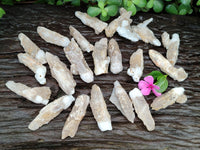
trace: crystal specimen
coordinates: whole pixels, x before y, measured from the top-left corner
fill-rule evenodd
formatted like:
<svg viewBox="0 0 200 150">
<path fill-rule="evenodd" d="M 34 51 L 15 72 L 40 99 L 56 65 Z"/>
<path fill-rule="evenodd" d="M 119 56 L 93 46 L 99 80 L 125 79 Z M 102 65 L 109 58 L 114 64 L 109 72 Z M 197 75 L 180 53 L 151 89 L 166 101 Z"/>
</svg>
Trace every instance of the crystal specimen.
<svg viewBox="0 0 200 150">
<path fill-rule="evenodd" d="M 169 34 L 166 32 L 164 32 L 161 37 L 162 38 L 162 42 L 164 46 L 167 50 L 167 58 L 172 65 L 175 65 L 176 61 L 177 61 L 179 49 L 180 41 L 179 35 L 175 33 L 175 34 L 172 35 L 172 39 L 169 38 Z"/>
<path fill-rule="evenodd" d="M 185 103 L 187 101 L 187 97 L 184 93 L 184 91 L 185 91 L 183 87 L 176 87 L 174 88 L 162 95 L 154 99 L 153 103 L 151 105 L 152 109 L 155 110 L 159 110 L 167 107 L 175 103 L 175 102 L 180 103 Z"/>
<path fill-rule="evenodd" d="M 89 16 L 87 13 L 83 13 L 79 11 L 76 11 L 75 14 L 75 16 L 81 20 L 83 24 L 84 24 L 94 29 L 96 34 L 98 34 L 102 32 L 107 26 L 108 24 L 98 19 L 99 18 Z"/>
<path fill-rule="evenodd" d="M 180 82 L 185 80 L 188 76 L 188 75 L 183 68 L 175 68 L 163 55 L 158 52 L 154 50 L 149 50 L 149 55 L 151 59 L 157 67 L 158 67 L 164 72 L 169 75 L 169 76 L 175 80 L 179 81 Z"/>
<path fill-rule="evenodd" d="M 127 73 L 129 76 L 133 76 L 132 77 L 135 82 L 139 82 L 140 79 L 143 73 L 144 65 L 143 54 L 143 50 L 141 49 L 139 49 L 131 55 L 129 63 L 130 63 L 130 67 L 127 71 Z"/>
<path fill-rule="evenodd" d="M 31 101 L 37 104 L 42 104 L 46 105 L 49 101 L 50 95 L 51 95 L 51 91 L 49 87 L 36 87 L 32 88 L 25 85 L 21 83 L 17 83 L 13 81 L 8 81 L 6 84 L 7 88 L 14 92 L 15 93 L 20 96 L 22 96 Z"/>
<path fill-rule="evenodd" d="M 26 53 L 20 53 L 16 56 L 18 56 L 19 62 L 25 65 L 26 66 L 35 73 L 35 77 L 37 81 L 41 84 L 46 84 L 46 77 L 45 79 L 46 71 L 46 67 L 42 65 L 39 61 L 35 59 L 30 55 Z"/>
<path fill-rule="evenodd" d="M 72 72 L 77 74 L 77 72 L 80 76 L 80 77 L 84 82 L 89 83 L 94 81 L 94 77 L 93 73 L 86 62 L 82 52 L 78 45 L 72 37 L 71 41 L 68 46 L 64 48 L 64 52 L 65 52 L 67 58 L 71 64 L 72 69 L 71 67 Z"/>
<path fill-rule="evenodd" d="M 32 41 L 24 34 L 22 33 L 21 32 L 18 36 L 18 37 L 20 41 L 21 46 L 23 47 L 25 52 L 32 56 L 33 58 L 37 59 L 40 63 L 44 64 L 47 63 L 45 57 L 45 52 L 42 50 Z"/>
<path fill-rule="evenodd" d="M 62 47 L 66 47 L 69 43 L 70 42 L 68 38 L 69 37 L 66 37 L 54 31 L 48 29 L 44 27 L 38 26 L 37 29 L 37 31 L 41 38 L 45 40 L 46 42 L 57 45 Z"/>
<path fill-rule="evenodd" d="M 124 89 L 120 84 L 119 81 L 115 81 L 114 84 L 114 86 L 111 97 L 110 96 L 110 100 L 121 112 L 129 121 L 133 123 L 134 121 L 135 115 L 133 111 L 134 110 L 132 104 L 131 100 L 128 95 Z"/>
<path fill-rule="evenodd" d="M 153 32 L 147 27 L 148 24 L 153 21 L 153 18 L 149 18 L 151 19 L 146 20 L 142 23 L 141 23 L 136 26 L 132 26 L 132 28 L 139 36 L 145 43 L 149 43 L 156 46 L 161 46 L 161 44 L 159 40 L 155 37 Z"/>
<path fill-rule="evenodd" d="M 155 123 L 150 111 L 149 105 L 148 104 L 144 98 L 144 97 L 141 92 L 138 88 L 135 88 L 129 92 L 129 96 L 131 97 L 132 101 L 133 104 L 136 112 L 139 118 L 142 120 L 148 131 L 151 131 L 155 129 Z"/>
<path fill-rule="evenodd" d="M 91 93 L 91 97 L 90 106 L 95 119 L 97 122 L 99 129 L 102 131 L 112 130 L 111 117 L 107 109 L 106 103 L 105 103 L 103 95 L 100 88 L 95 83 L 92 87 Z"/>
<path fill-rule="evenodd" d="M 49 123 L 49 122 L 57 116 L 64 110 L 68 108 L 74 100 L 75 100 L 73 96 L 69 95 L 71 96 L 66 95 L 64 96 L 63 96 L 55 100 L 47 105 L 41 109 L 39 113 L 33 121 L 29 124 L 28 128 L 33 131 L 38 129 L 42 126 Z"/>
<path fill-rule="evenodd" d="M 93 51 L 94 47 L 93 45 L 89 43 L 87 39 L 83 36 L 82 36 L 80 32 L 72 26 L 70 24 L 69 31 L 70 29 L 70 33 L 77 42 L 82 50 L 85 51 L 89 52 Z"/>
<path fill-rule="evenodd" d="M 131 11 L 127 12 L 124 8 L 120 8 L 120 12 L 121 12 L 119 17 L 115 19 L 109 24 L 105 30 L 105 33 L 107 37 L 112 37 L 117 30 L 117 29 L 121 24 L 123 20 L 127 20 L 129 23 L 129 25 L 132 21 L 130 18 L 132 13 Z"/>
<path fill-rule="evenodd" d="M 123 70 L 122 59 L 122 55 L 120 50 L 119 47 L 118 42 L 117 44 L 116 40 L 112 39 L 109 42 L 108 50 L 108 54 L 110 58 L 110 69 L 112 73 L 117 74 Z"/>
<path fill-rule="evenodd" d="M 52 77 L 56 79 L 60 87 L 66 94 L 70 95 L 74 94 L 75 90 L 74 87 L 75 89 L 76 84 L 75 79 L 74 81 L 73 76 L 72 74 L 64 63 L 60 61 L 60 59 L 56 56 L 48 52 L 46 52 L 46 59 L 49 65 Z"/>
<path fill-rule="evenodd" d="M 99 75 L 108 73 L 108 66 L 110 62 L 110 57 L 107 56 L 107 49 L 108 49 L 107 45 L 108 41 L 107 38 L 103 38 L 101 39 L 97 42 L 95 43 L 95 47 L 93 52 L 92 54 L 94 62 L 94 68 L 95 66 L 94 71 L 95 75 Z"/>
<path fill-rule="evenodd" d="M 62 137 L 60 138 L 64 139 L 69 136 L 72 137 L 74 137 L 78 129 L 80 123 L 84 116 L 85 116 L 87 107 L 89 103 L 90 97 L 87 95 L 83 95 L 85 94 L 78 96 L 72 109 L 72 110 L 69 115 L 64 125 L 62 132 Z"/>
</svg>

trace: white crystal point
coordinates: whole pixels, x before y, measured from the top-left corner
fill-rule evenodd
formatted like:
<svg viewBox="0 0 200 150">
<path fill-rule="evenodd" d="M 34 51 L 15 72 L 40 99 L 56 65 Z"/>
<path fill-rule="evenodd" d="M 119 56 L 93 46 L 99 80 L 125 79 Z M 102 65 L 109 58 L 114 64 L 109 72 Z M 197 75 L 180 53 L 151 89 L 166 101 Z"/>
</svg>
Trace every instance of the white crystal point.
<svg viewBox="0 0 200 150">
<path fill-rule="evenodd" d="M 110 58 L 111 57 L 107 56 L 108 44 L 107 45 L 108 41 L 107 38 L 103 38 L 101 39 L 95 43 L 95 47 L 93 52 L 92 54 L 94 62 L 94 71 L 95 75 L 99 75 L 108 73 L 108 67 L 110 62 Z"/>
<path fill-rule="evenodd" d="M 72 37 L 70 44 L 66 47 L 64 49 L 65 54 L 67 58 L 71 64 L 71 70 L 72 70 L 74 74 L 79 74 L 82 80 L 87 83 L 93 82 L 94 78 L 93 72 L 92 71 L 89 67 L 86 61 L 85 60 L 85 59 L 81 50 L 78 45 Z"/>
<path fill-rule="evenodd" d="M 107 109 L 106 103 L 105 103 L 103 95 L 100 88 L 95 83 L 92 87 L 91 93 L 91 97 L 90 106 L 92 110 L 92 112 L 100 130 L 103 131 L 112 130 L 111 119 L 111 117 Z"/>
<path fill-rule="evenodd" d="M 183 87 L 176 87 L 158 97 L 154 99 L 153 103 L 151 105 L 152 109 L 155 110 L 159 110 L 167 107 L 175 103 L 175 102 L 180 103 L 184 103 L 187 101 L 187 97 L 184 93 L 184 91 L 185 91 Z"/>
<path fill-rule="evenodd" d="M 45 58 L 44 51 L 39 48 L 35 43 L 24 34 L 22 33 L 21 32 L 18 36 L 18 37 L 20 41 L 21 46 L 25 49 L 23 50 L 34 58 L 38 60 L 39 62 L 43 64 L 47 63 Z"/>
<path fill-rule="evenodd" d="M 35 118 L 29 125 L 28 128 L 33 131 L 38 129 L 42 126 L 49 123 L 49 122 L 57 116 L 64 110 L 68 108 L 74 100 L 75 100 L 73 96 L 69 95 L 71 96 L 66 95 L 64 96 L 63 96 L 55 100 L 47 105 L 41 109 L 39 113 Z"/>
<path fill-rule="evenodd" d="M 142 49 L 139 49 L 131 55 L 129 63 L 130 63 L 130 68 L 128 68 L 127 73 L 128 75 L 132 77 L 135 82 L 139 82 L 140 79 L 143 73 L 144 66 L 143 51 Z"/>
<path fill-rule="evenodd" d="M 58 83 L 60 87 L 66 94 L 70 95 L 74 94 L 75 90 L 76 83 L 74 79 L 72 74 L 65 64 L 61 61 L 60 60 L 58 57 L 48 52 L 46 52 L 46 59 L 49 65 L 52 77 L 55 78 Z"/>
<path fill-rule="evenodd" d="M 100 34 L 107 26 L 108 24 L 98 19 L 99 18 L 89 16 L 87 13 L 83 13 L 79 11 L 76 11 L 75 14 L 76 17 L 80 19 L 82 23 L 94 29 L 96 34 Z"/>
<path fill-rule="evenodd" d="M 49 87 L 36 87 L 32 88 L 25 85 L 21 83 L 17 83 L 13 81 L 9 81 L 7 82 L 6 83 L 6 87 L 8 88 L 15 93 L 20 96 L 22 96 L 26 98 L 28 100 L 32 101 L 34 103 L 38 104 L 42 104 L 46 105 L 49 101 L 50 95 L 51 95 L 51 91 Z"/>
<path fill-rule="evenodd" d="M 45 40 L 46 42 L 60 46 L 65 47 L 69 44 L 70 41 L 69 41 L 68 37 L 66 37 L 54 31 L 53 31 L 41 26 L 38 26 L 37 29 L 37 31 L 41 38 Z"/>
<path fill-rule="evenodd" d="M 172 65 L 163 55 L 156 51 L 151 49 L 150 51 L 149 49 L 149 55 L 151 59 L 157 67 L 158 67 L 164 72 L 169 75 L 169 76 L 175 80 L 176 80 L 180 82 L 185 80 L 188 76 L 188 75 L 183 68 L 177 68 Z"/>
<path fill-rule="evenodd" d="M 112 73 L 116 74 L 120 73 L 123 69 L 122 60 L 122 55 L 120 50 L 119 47 L 118 42 L 117 44 L 116 40 L 112 39 L 109 42 L 108 50 L 108 54 L 110 58 L 111 62 L 110 60 L 110 69 Z"/>
<path fill-rule="evenodd" d="M 40 63 L 37 59 L 35 59 L 30 55 L 26 53 L 20 53 L 16 56 L 18 56 L 19 62 L 25 65 L 26 66 L 35 73 L 35 77 L 37 81 L 41 84 L 46 84 L 46 77 L 45 79 L 46 73 L 46 67 Z"/>
<path fill-rule="evenodd" d="M 155 129 L 155 122 L 151 114 L 149 106 L 141 92 L 138 88 L 135 88 L 129 92 L 129 96 L 131 97 L 133 105 L 134 105 L 135 111 L 140 119 L 142 120 L 148 131 L 151 131 Z"/>
<path fill-rule="evenodd" d="M 90 99 L 91 98 L 87 95 L 83 95 L 85 94 L 78 96 L 75 102 L 75 104 L 72 109 L 72 110 L 69 115 L 65 123 L 62 131 L 62 135 L 61 139 L 64 139 L 69 136 L 72 137 L 74 137 L 78 129 L 79 125 L 81 121 L 85 115 L 86 114 L 86 110 L 88 106 Z"/>
<path fill-rule="evenodd" d="M 134 121 L 135 115 L 133 111 L 134 110 L 132 104 L 131 100 L 126 92 L 120 84 L 119 81 L 115 81 L 114 84 L 114 86 L 110 99 L 109 99 L 121 112 L 129 121 L 133 123 Z"/>
</svg>

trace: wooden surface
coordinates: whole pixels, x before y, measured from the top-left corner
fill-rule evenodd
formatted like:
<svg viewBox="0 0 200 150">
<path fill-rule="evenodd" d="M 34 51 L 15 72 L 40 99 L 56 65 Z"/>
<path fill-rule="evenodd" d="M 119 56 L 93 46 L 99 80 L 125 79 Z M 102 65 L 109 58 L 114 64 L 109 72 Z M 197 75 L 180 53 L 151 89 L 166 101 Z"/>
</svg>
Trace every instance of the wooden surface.
<svg viewBox="0 0 200 150">
<path fill-rule="evenodd" d="M 108 101 L 112 90 L 114 81 L 118 79 L 127 92 L 137 86 L 126 73 L 127 68 L 130 55 L 139 48 L 144 49 L 144 54 L 145 64 L 143 77 L 152 71 L 158 69 L 149 58 L 148 53 L 148 48 L 153 48 L 165 55 L 166 51 L 163 47 L 155 47 L 149 44 L 146 44 L 141 41 L 134 43 L 124 39 L 115 34 L 114 37 L 118 42 L 123 56 L 123 63 L 124 67 L 123 72 L 117 75 L 109 74 L 96 77 L 93 83 L 87 84 L 80 80 L 80 76 L 75 76 L 77 84 L 75 97 L 80 94 L 84 93 L 89 94 L 92 84 L 95 83 L 101 87 L 112 119 L 113 130 L 108 132 L 100 132 L 91 112 L 90 106 L 88 107 L 86 115 L 80 125 L 77 133 L 75 137 L 61 140 L 61 132 L 65 121 L 72 107 L 63 112 L 48 124 L 36 131 L 32 132 L 27 128 L 28 124 L 32 121 L 42 107 L 42 105 L 34 104 L 15 94 L 8 90 L 5 86 L 5 82 L 9 80 L 19 81 L 32 87 L 39 86 L 34 78 L 34 74 L 27 68 L 17 60 L 17 54 L 24 51 L 21 46 L 17 37 L 20 32 L 24 33 L 28 36 L 42 49 L 58 55 L 60 59 L 66 63 L 69 68 L 69 63 L 65 57 L 62 48 L 51 44 L 48 44 L 40 38 L 36 31 L 37 26 L 43 26 L 56 31 L 70 38 L 68 26 L 73 25 L 93 44 L 106 34 L 95 35 L 92 29 L 82 24 L 74 15 L 75 10 L 82 9 L 69 6 L 62 7 L 39 5 L 18 5 L 14 6 L 3 6 L 7 13 L 0 21 L 0 118 L 0 149 L 60 149 L 60 150 L 73 148 L 74 149 L 182 149 L 200 149 L 200 143 L 200 67 L 200 18 L 189 16 L 177 16 L 164 14 L 162 15 L 158 14 L 140 13 L 133 17 L 133 25 L 153 16 L 154 20 L 149 26 L 160 40 L 161 33 L 165 31 L 171 33 L 179 33 L 181 41 L 180 49 L 180 53 L 177 65 L 184 67 L 189 74 L 188 79 L 183 82 L 177 82 L 168 77 L 169 82 L 169 86 L 168 90 L 179 85 L 184 87 L 188 96 L 188 101 L 184 104 L 175 104 L 163 110 L 157 111 L 151 111 L 156 123 L 156 127 L 154 131 L 148 132 L 141 121 L 136 117 L 134 125 L 126 120 L 113 104 Z M 47 85 L 51 87 L 53 93 L 51 100 L 64 94 L 60 89 L 48 70 L 47 77 Z M 86 60 L 91 68 L 94 68 L 91 54 L 84 53 Z M 150 104 L 155 97 L 152 95 L 145 97 Z"/>
</svg>

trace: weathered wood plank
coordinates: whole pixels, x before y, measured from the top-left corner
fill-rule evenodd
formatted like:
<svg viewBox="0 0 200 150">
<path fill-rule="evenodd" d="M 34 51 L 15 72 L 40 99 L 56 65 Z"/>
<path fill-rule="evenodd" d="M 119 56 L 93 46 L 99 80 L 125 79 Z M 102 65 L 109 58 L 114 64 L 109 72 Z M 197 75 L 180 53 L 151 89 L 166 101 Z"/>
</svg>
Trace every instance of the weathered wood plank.
<svg viewBox="0 0 200 150">
<path fill-rule="evenodd" d="M 130 55 L 138 48 L 144 49 L 144 54 L 145 64 L 144 75 L 154 70 L 158 70 L 152 63 L 148 55 L 148 48 L 154 48 L 163 54 L 167 51 L 162 47 L 156 47 L 146 44 L 141 41 L 134 43 L 124 39 L 115 34 L 114 37 L 118 42 L 123 56 L 123 62 L 124 68 L 123 72 L 118 75 L 109 74 L 96 77 L 94 82 L 89 84 L 84 83 L 78 76 L 75 76 L 77 84 L 75 96 L 84 93 L 89 95 L 92 84 L 95 83 L 101 87 L 112 118 L 113 126 L 113 131 L 103 133 L 99 131 L 90 109 L 88 108 L 86 115 L 81 123 L 77 134 L 74 138 L 60 139 L 62 127 L 72 107 L 63 112 L 47 125 L 34 132 L 28 130 L 27 126 L 37 114 L 42 107 L 42 105 L 33 104 L 8 90 L 5 86 L 6 80 L 13 80 L 21 82 L 33 87 L 39 85 L 35 80 L 31 71 L 17 61 L 17 54 L 23 50 L 16 36 L 21 32 L 27 34 L 39 47 L 56 55 L 69 66 L 68 62 L 61 47 L 56 46 L 49 44 L 42 40 L 36 32 L 36 28 L 40 25 L 49 28 L 69 37 L 69 25 L 73 25 L 93 44 L 105 35 L 103 33 L 97 36 L 92 29 L 83 25 L 74 15 L 75 10 L 80 9 L 71 6 L 61 7 L 41 5 L 33 5 L 17 6 L 14 7 L 4 6 L 7 13 L 0 21 L 0 118 L 0 149 L 67 149 L 71 148 L 86 149 L 161 149 L 196 149 L 200 148 L 200 101 L 199 103 L 200 95 L 200 52 L 199 48 L 200 30 L 200 18 L 188 16 L 158 15 L 146 13 L 140 13 L 133 17 L 133 23 L 136 24 L 151 17 L 154 17 L 154 22 L 150 24 L 150 28 L 154 31 L 159 39 L 162 32 L 166 31 L 170 33 L 179 33 L 181 38 L 180 53 L 177 65 L 183 66 L 189 74 L 189 78 L 185 81 L 179 83 L 169 78 L 169 89 L 175 86 L 184 86 L 189 99 L 187 103 L 182 105 L 178 104 L 172 105 L 166 109 L 155 112 L 151 111 L 156 123 L 156 128 L 153 132 L 148 132 L 140 120 L 137 117 L 134 124 L 129 123 L 121 114 L 114 105 L 108 101 L 112 91 L 114 81 L 118 79 L 127 92 L 137 86 L 126 73 Z M 48 71 L 47 76 L 47 85 L 51 87 L 53 94 L 51 100 L 64 93 L 59 89 L 57 84 Z M 94 68 L 93 62 L 91 54 L 84 53 L 86 60 L 91 68 Z M 152 95 L 147 97 L 149 103 L 151 103 L 154 96 Z"/>
</svg>

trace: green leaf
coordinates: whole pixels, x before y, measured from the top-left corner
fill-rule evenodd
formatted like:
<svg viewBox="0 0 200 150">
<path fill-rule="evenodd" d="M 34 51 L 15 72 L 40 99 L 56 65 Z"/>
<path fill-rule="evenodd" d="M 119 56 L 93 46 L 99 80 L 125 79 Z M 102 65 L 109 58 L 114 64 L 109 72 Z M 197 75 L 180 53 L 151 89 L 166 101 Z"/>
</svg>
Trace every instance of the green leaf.
<svg viewBox="0 0 200 150">
<path fill-rule="evenodd" d="M 147 2 L 146 0 L 133 0 L 133 3 L 136 5 L 141 8 L 146 6 Z"/>
<path fill-rule="evenodd" d="M 128 0 L 123 0 L 123 7 L 127 7 Z"/>
<path fill-rule="evenodd" d="M 154 1 L 155 0 L 149 0 L 146 6 L 146 7 L 150 9 L 151 8 L 153 7 Z"/>
<path fill-rule="evenodd" d="M 178 12 L 178 11 L 175 5 L 176 4 L 168 4 L 165 9 L 166 12 L 170 14 L 176 14 L 177 16 Z"/>
<path fill-rule="evenodd" d="M 101 13 L 101 9 L 97 7 L 90 7 L 87 9 L 87 13 L 92 17 L 95 17 L 99 15 Z"/>
<path fill-rule="evenodd" d="M 90 1 L 86 0 L 81 0 L 85 3 L 88 3 Z"/>
<path fill-rule="evenodd" d="M 149 8 L 145 7 L 140 9 L 144 12 L 148 12 L 149 10 Z"/>
<path fill-rule="evenodd" d="M 152 72 L 147 75 L 147 76 L 151 75 L 154 79 L 154 81 L 156 81 L 158 77 L 163 76 L 165 76 L 159 71 L 152 71 Z"/>
<path fill-rule="evenodd" d="M 181 3 L 185 5 L 190 5 L 191 1 L 192 0 L 181 0 Z"/>
<path fill-rule="evenodd" d="M 102 9 L 101 15 L 104 17 L 108 16 L 107 15 L 107 11 L 104 9 Z"/>
<path fill-rule="evenodd" d="M 63 4 L 62 0 L 58 0 L 56 3 L 56 5 L 59 5 L 57 6 L 62 5 L 63 5 Z"/>
<path fill-rule="evenodd" d="M 3 8 L 0 7 L 0 17 L 1 19 L 3 15 L 6 14 Z"/>
<path fill-rule="evenodd" d="M 164 0 L 168 2 L 173 1 L 171 0 Z"/>
<path fill-rule="evenodd" d="M 50 5 L 54 5 L 55 4 L 55 0 L 48 0 L 48 4 Z"/>
<path fill-rule="evenodd" d="M 132 1 L 128 1 L 127 3 L 127 7 L 129 7 L 134 3 Z"/>
<path fill-rule="evenodd" d="M 80 6 L 80 0 L 72 0 L 71 3 L 72 5 L 76 6 Z"/>
<path fill-rule="evenodd" d="M 118 12 L 119 7 L 116 5 L 107 5 L 109 6 L 105 7 L 105 11 L 106 10 L 108 15 L 111 16 L 115 16 Z"/>
<path fill-rule="evenodd" d="M 191 9 L 190 5 L 186 5 L 182 4 L 178 7 L 179 13 L 179 15 L 186 15 L 189 11 Z"/>
<path fill-rule="evenodd" d="M 163 0 L 154 0 L 154 3 L 153 8 L 154 12 L 159 13 L 163 10 L 164 6 L 164 4 Z"/>
<path fill-rule="evenodd" d="M 192 14 L 193 13 L 193 9 L 190 9 L 188 12 L 188 14 Z"/>
<path fill-rule="evenodd" d="M 134 4 L 132 2 L 132 5 L 125 10 L 130 11 L 132 12 L 132 16 L 134 16 L 136 14 L 137 10 Z"/>
<path fill-rule="evenodd" d="M 98 0 L 98 4 L 99 8 L 104 9 L 104 7 L 106 4 L 106 0 Z"/>
<path fill-rule="evenodd" d="M 167 75 L 162 76 L 158 77 L 157 82 L 154 84 L 160 87 L 160 89 L 155 91 L 158 91 L 156 92 L 162 93 L 167 89 L 168 85 Z"/>
<path fill-rule="evenodd" d="M 200 0 L 198 0 L 196 4 L 198 6 L 200 6 Z"/>
<path fill-rule="evenodd" d="M 102 21 L 108 21 L 110 19 L 110 15 L 109 17 L 108 15 L 104 17 L 101 13 L 100 18 Z"/>
<path fill-rule="evenodd" d="M 107 0 L 107 4 L 120 6 L 121 4 L 122 6 L 122 0 Z"/>
<path fill-rule="evenodd" d="M 1 3 L 4 5 L 13 5 L 14 4 L 13 0 L 1 0 Z"/>
<path fill-rule="evenodd" d="M 73 0 L 63 0 L 63 2 L 71 2 Z"/>
</svg>

